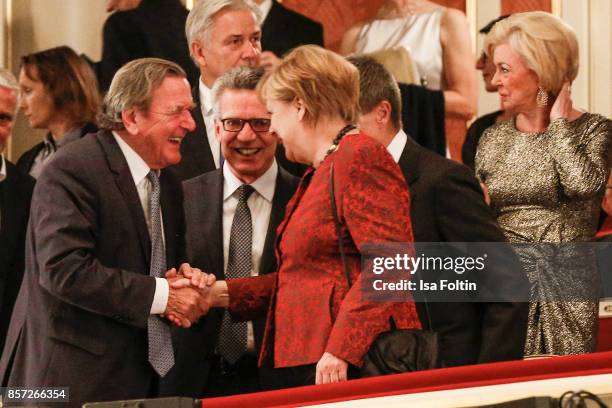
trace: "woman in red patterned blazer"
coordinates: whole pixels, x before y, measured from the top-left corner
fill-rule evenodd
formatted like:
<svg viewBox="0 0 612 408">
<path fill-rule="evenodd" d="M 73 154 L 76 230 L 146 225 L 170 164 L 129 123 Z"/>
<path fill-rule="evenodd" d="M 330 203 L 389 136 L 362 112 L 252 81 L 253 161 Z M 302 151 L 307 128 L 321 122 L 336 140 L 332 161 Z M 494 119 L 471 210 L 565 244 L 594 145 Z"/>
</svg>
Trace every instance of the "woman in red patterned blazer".
<svg viewBox="0 0 612 408">
<path fill-rule="evenodd" d="M 362 299 L 361 287 L 364 283 L 360 272 L 361 250 L 365 243 L 413 242 L 409 211 L 409 194 L 400 169 L 384 147 L 352 126 L 357 120 L 359 112 L 359 78 L 357 69 L 335 53 L 316 46 L 296 47 L 258 87 L 272 115 L 272 128 L 281 139 L 289 159 L 312 166 L 302 178 L 298 190 L 288 205 L 285 218 L 278 229 L 277 246 L 278 271 L 274 274 L 216 282 L 212 292 L 217 295 L 216 306 L 228 307 L 234 320 L 248 320 L 267 312 L 267 322 L 259 363 L 272 362 L 275 368 L 280 368 L 285 386 L 328 383 L 346 380 L 349 365 L 360 366 L 369 347 L 380 333 L 389 330 L 391 316 L 398 328 L 420 328 L 414 302 L 375 302 Z M 330 164 L 334 163 L 335 192 L 338 216 L 352 239 L 345 247 L 352 285 L 349 289 L 341 261 L 330 199 Z"/>
</svg>

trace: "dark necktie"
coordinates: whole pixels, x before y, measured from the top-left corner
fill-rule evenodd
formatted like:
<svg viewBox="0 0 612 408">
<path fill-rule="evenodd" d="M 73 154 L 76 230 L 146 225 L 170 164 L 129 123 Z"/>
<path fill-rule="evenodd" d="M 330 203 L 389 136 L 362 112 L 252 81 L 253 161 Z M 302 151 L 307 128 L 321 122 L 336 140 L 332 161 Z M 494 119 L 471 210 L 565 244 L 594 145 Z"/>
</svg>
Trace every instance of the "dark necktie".
<svg viewBox="0 0 612 408">
<path fill-rule="evenodd" d="M 240 278 L 250 276 L 253 268 L 252 263 L 252 222 L 250 210 L 247 203 L 248 198 L 254 191 L 253 187 L 247 184 L 243 184 L 238 190 L 239 194 L 239 200 L 235 212 L 231 228 L 227 269 L 225 275 L 226 279 Z M 224 315 L 219 338 L 218 350 L 220 355 L 232 365 L 245 353 L 247 346 L 247 322 L 242 322 L 232 323 L 228 312 L 226 311 Z"/>
<path fill-rule="evenodd" d="M 155 371 L 162 377 L 174 366 L 174 356 L 171 337 L 171 333 L 169 324 L 157 315 L 150 315 L 148 319 L 148 358 Z M 157 277 L 163 277 L 167 267 L 166 262 L 165 250 L 162 235 L 162 229 L 160 205 L 160 185 L 158 176 L 154 171 L 150 171 L 147 177 L 151 183 L 150 206 L 150 225 L 151 255 L 150 276 Z"/>
</svg>

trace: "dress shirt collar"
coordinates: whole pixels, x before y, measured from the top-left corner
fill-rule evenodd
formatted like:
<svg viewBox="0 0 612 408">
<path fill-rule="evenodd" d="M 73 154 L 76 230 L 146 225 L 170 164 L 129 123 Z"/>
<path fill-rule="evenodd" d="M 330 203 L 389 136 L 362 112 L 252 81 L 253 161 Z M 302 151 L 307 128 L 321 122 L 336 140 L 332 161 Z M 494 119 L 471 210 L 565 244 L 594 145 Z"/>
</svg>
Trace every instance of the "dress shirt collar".
<svg viewBox="0 0 612 408">
<path fill-rule="evenodd" d="M 257 5 L 261 15 L 262 23 L 263 25 L 263 22 L 267 17 L 271 9 L 273 4 L 273 0 L 264 0 L 261 4 Z"/>
<path fill-rule="evenodd" d="M 278 172 L 278 166 L 275 159 L 271 166 L 265 173 L 252 183 L 250 184 L 258 194 L 269 202 L 272 202 L 275 189 L 275 185 Z M 230 169 L 230 164 L 226 161 L 224 162 L 223 173 L 225 182 L 225 186 L 223 196 L 224 201 L 234 194 L 235 191 L 244 183 L 237 178 Z"/>
<path fill-rule="evenodd" d="M 57 150 L 57 144 L 54 138 L 51 133 L 52 132 L 48 132 L 45 136 L 43 140 L 45 147 L 48 151 L 53 152 Z"/>
<path fill-rule="evenodd" d="M 388 152 L 390 153 L 396 163 L 398 162 L 404 149 L 406 145 L 408 136 L 406 134 L 401 128 L 398 133 L 394 137 L 387 147 Z"/>
<path fill-rule="evenodd" d="M 0 182 L 2 182 L 6 179 L 7 175 L 7 170 L 5 160 L 3 156 L 3 155 L 0 154 Z"/>
<path fill-rule="evenodd" d="M 126 160 L 131 173 L 134 180 L 135 185 L 138 186 L 151 170 L 144 160 L 122 139 L 120 135 L 113 131 L 112 133 L 119 146 Z"/>
<path fill-rule="evenodd" d="M 212 90 L 203 83 L 202 78 L 199 78 L 199 90 L 201 109 L 204 116 L 208 116 L 212 114 L 213 106 L 213 99 Z"/>
</svg>

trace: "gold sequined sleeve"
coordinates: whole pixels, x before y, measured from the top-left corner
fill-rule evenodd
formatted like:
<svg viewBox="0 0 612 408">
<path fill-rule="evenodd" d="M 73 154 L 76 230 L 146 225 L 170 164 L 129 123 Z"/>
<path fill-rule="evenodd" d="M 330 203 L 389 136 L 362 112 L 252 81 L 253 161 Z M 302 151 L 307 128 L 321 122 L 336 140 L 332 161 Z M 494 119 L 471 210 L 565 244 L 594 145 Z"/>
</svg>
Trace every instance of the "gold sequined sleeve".
<svg viewBox="0 0 612 408">
<path fill-rule="evenodd" d="M 589 197 L 595 195 L 605 186 L 610 168 L 610 142 L 612 128 L 610 120 L 597 121 L 587 126 L 582 134 L 575 134 L 576 129 L 564 117 L 551 122 L 548 131 L 552 141 L 549 145 L 549 152 L 555 163 L 555 168 L 559 175 L 560 183 L 566 196 L 571 197 Z"/>
<path fill-rule="evenodd" d="M 488 149 L 484 146 L 488 143 L 489 135 L 491 132 L 491 128 L 489 128 L 484 131 L 482 136 L 478 144 L 475 157 L 475 171 L 477 179 L 482 183 L 486 184 L 486 177 L 487 173 L 486 168 Z"/>
</svg>

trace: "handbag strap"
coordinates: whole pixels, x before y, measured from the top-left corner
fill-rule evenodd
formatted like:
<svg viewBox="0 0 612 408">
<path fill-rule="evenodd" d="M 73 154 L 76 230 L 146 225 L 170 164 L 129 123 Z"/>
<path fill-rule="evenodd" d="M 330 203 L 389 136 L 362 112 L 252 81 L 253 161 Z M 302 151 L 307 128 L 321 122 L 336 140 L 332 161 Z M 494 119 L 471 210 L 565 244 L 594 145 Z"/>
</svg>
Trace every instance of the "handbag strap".
<svg viewBox="0 0 612 408">
<path fill-rule="evenodd" d="M 338 216 L 337 205 L 335 195 L 334 168 L 334 162 L 331 162 L 330 167 L 330 179 L 329 186 L 331 205 L 336 234 L 338 240 L 339 250 L 344 272 L 349 288 L 352 286 L 351 280 L 346 261 L 344 249 L 344 243 L 342 238 L 341 227 L 342 225 Z M 429 325 L 429 330 L 434 331 L 430 315 L 426 297 L 423 293 L 426 317 Z M 392 317 L 390 317 L 390 322 L 392 329 L 396 328 L 395 322 L 394 322 Z"/>
<path fill-rule="evenodd" d="M 337 206 L 335 197 L 334 168 L 334 161 L 330 165 L 330 187 L 331 207 L 335 226 L 336 234 L 339 244 L 339 250 L 345 276 L 348 283 L 349 289 L 352 285 L 350 275 L 347 267 L 344 249 L 344 245 L 341 232 L 341 224 L 338 215 Z"/>
</svg>

